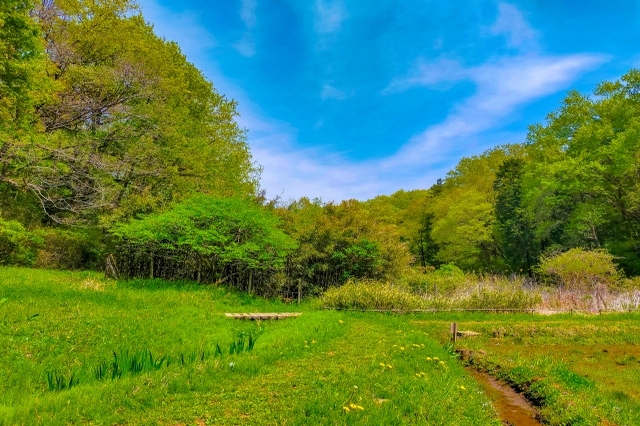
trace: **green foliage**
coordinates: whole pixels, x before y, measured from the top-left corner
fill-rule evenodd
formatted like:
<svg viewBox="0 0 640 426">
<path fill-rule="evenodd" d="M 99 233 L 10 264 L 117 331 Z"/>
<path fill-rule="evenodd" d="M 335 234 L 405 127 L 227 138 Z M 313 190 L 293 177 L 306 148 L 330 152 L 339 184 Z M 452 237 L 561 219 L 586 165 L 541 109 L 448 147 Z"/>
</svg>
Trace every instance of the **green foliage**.
<svg viewBox="0 0 640 426">
<path fill-rule="evenodd" d="M 428 209 L 429 204 L 435 193 L 431 191 L 420 190 L 406 191 L 401 190 L 389 196 L 379 196 L 362 204 L 378 221 L 396 226 L 401 241 L 407 244 L 409 251 L 414 257 L 414 263 L 423 267 L 439 265 L 437 257 L 438 247 L 432 236 L 432 232 L 434 215 Z"/>
<path fill-rule="evenodd" d="M 67 224 L 86 223 L 107 225 L 136 215 L 160 210 L 197 192 L 202 192 L 224 196 L 252 196 L 257 190 L 257 168 L 252 164 L 244 132 L 236 123 L 236 104 L 217 92 L 213 86 L 182 54 L 176 44 L 157 37 L 130 0 L 89 1 L 61 0 L 38 3 L 30 13 L 28 3 L 12 1 L 2 3 L 11 16 L 19 15 L 25 23 L 21 32 L 26 47 L 9 49 L 21 60 L 46 49 L 48 62 L 39 61 L 38 70 L 44 74 L 53 94 L 40 99 L 35 119 L 41 124 L 30 129 L 29 135 L 0 144 L 0 159 L 4 165 L 0 177 L 0 183 L 19 191 L 32 193 L 38 200 L 48 220 Z M 45 92 L 37 85 L 24 79 L 29 93 Z"/>
<path fill-rule="evenodd" d="M 390 279 L 399 277 L 410 263 L 410 254 L 395 225 L 380 222 L 363 204 L 353 200 L 324 205 L 320 201 L 312 202 L 307 199 L 302 199 L 278 210 L 278 214 L 282 217 L 286 231 L 298 244 L 298 248 L 289 255 L 286 272 L 293 285 L 301 285 L 307 293 L 342 284 L 351 278 Z"/>
<path fill-rule="evenodd" d="M 557 111 L 549 115 L 546 125 L 537 125 L 530 128 L 528 142 L 531 161 L 524 179 L 526 205 L 535 219 L 536 238 L 543 250 L 566 249 L 577 247 L 597 248 L 606 247 L 619 261 L 627 274 L 640 274 L 640 247 L 637 242 L 640 229 L 639 179 L 640 159 L 640 71 L 633 69 L 616 82 L 604 82 L 597 86 L 593 98 L 572 91 Z"/>
<path fill-rule="evenodd" d="M 613 288 L 620 282 L 622 275 L 614 261 L 614 257 L 605 250 L 586 250 L 579 248 L 575 248 L 566 252 L 549 256 L 543 256 L 540 264 L 539 271 L 552 279 L 558 284 L 567 288 L 582 289 L 590 289 L 600 284 Z"/>
<path fill-rule="evenodd" d="M 113 233 L 118 239 L 118 257 L 122 272 L 129 276 L 155 276 L 169 278 L 191 277 L 208 282 L 227 280 L 231 275 L 253 271 L 277 269 L 283 267 L 286 255 L 297 246 L 294 241 L 279 229 L 279 218 L 267 209 L 246 200 L 199 195 L 184 201 L 165 213 L 154 214 L 114 227 Z"/>
<path fill-rule="evenodd" d="M 534 241 L 534 230 L 523 203 L 522 183 L 525 161 L 519 158 L 509 158 L 500 166 L 494 182 L 494 190 L 496 194 L 495 209 L 497 234 L 505 261 L 512 271 L 525 271 L 532 277 L 532 268 L 537 260 L 539 254 Z"/>
<path fill-rule="evenodd" d="M 46 94 L 46 86 L 44 45 L 37 22 L 30 16 L 30 12 L 35 2 L 30 0 L 4 0 L 0 5 L 0 161 L 9 155 L 10 143 L 15 137 L 22 136 L 34 123 L 34 112 L 35 105 L 43 100 Z"/>
<path fill-rule="evenodd" d="M 365 280 L 359 281 L 350 281 L 342 286 L 327 290 L 322 296 L 321 301 L 324 306 L 335 309 L 361 309 L 366 310 L 371 309 L 378 310 L 403 310 L 422 309 L 427 305 L 423 299 L 396 285 L 384 282 Z"/>
<path fill-rule="evenodd" d="M 508 159 L 522 156 L 524 149 L 521 145 L 508 145 L 489 150 L 481 155 L 462 159 L 453 171 L 449 172 L 446 179 L 438 189 L 437 194 L 428 208 L 433 215 L 433 226 L 432 235 L 435 242 L 439 247 L 438 258 L 443 263 L 453 262 L 466 270 L 504 270 L 504 262 L 494 227 L 496 221 L 494 209 L 495 198 L 494 185 L 495 177 L 503 163 Z"/>
<path fill-rule="evenodd" d="M 42 239 L 37 255 L 35 266 L 52 269 L 103 269 L 103 253 L 106 247 L 104 234 L 93 228 L 82 228 L 78 227 L 71 230 L 51 227 L 38 229 L 36 233 Z"/>
<path fill-rule="evenodd" d="M 13 265 L 32 266 L 36 262 L 37 250 L 42 243 L 42 239 L 25 229 L 19 222 L 13 221 L 5 221 L 0 218 L 0 265 Z"/>
</svg>

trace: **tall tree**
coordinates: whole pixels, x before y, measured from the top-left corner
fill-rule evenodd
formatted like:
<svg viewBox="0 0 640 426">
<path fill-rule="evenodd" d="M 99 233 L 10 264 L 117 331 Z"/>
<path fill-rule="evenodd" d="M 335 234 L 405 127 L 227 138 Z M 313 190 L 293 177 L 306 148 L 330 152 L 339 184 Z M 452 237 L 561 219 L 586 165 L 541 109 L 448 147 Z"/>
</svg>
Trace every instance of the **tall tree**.
<svg viewBox="0 0 640 426">
<path fill-rule="evenodd" d="M 594 92 L 594 98 L 572 91 L 557 111 L 549 115 L 546 125 L 537 125 L 530 128 L 528 139 L 531 162 L 527 169 L 524 184 L 527 204 L 535 220 L 537 239 L 548 248 L 566 249 L 577 246 L 597 248 L 604 247 L 616 255 L 627 273 L 640 274 L 640 133 L 640 70 L 631 70 L 618 81 L 601 83 Z"/>
<path fill-rule="evenodd" d="M 508 158 L 499 168 L 494 183 L 494 189 L 496 196 L 495 206 L 496 224 L 500 246 L 506 262 L 511 267 L 512 271 L 526 271 L 531 277 L 532 267 L 538 258 L 538 253 L 535 247 L 534 230 L 528 216 L 527 211 L 523 203 L 522 182 L 524 171 L 525 161 L 520 158 Z"/>
<path fill-rule="evenodd" d="M 37 106 L 37 111 L 42 130 L 38 136 L 21 142 L 10 158 L 2 182 L 35 194 L 47 216 L 55 222 L 67 223 L 111 221 L 153 211 L 198 192 L 222 195 L 250 196 L 256 192 L 257 170 L 251 160 L 244 133 L 235 122 L 236 104 L 222 96 L 182 54 L 176 44 L 158 38 L 130 0 L 106 0 L 98 2 L 79 0 L 45 0 L 33 10 L 40 26 L 48 56 L 52 64 L 47 77 L 56 83 L 54 96 Z"/>
</svg>

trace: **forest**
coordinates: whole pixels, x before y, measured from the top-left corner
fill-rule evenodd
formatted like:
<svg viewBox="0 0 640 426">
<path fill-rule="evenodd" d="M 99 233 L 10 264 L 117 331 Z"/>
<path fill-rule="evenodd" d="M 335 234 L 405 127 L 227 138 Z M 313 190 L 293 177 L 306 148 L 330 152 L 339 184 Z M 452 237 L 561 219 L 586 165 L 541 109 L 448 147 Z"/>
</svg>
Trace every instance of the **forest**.
<svg viewBox="0 0 640 426">
<path fill-rule="evenodd" d="M 251 293 L 288 298 L 313 295 L 353 282 L 403 284 L 422 294 L 447 277 L 511 277 L 515 280 L 567 285 L 580 270 L 589 282 L 627 288 L 637 286 L 640 273 L 640 70 L 631 69 L 617 81 L 601 82 L 590 95 L 571 91 L 545 122 L 530 125 L 526 140 L 492 148 L 483 154 L 461 159 L 455 168 L 429 188 L 397 192 L 365 201 L 326 202 L 319 199 L 269 200 L 260 186 L 260 165 L 253 161 L 244 130 L 238 126 L 236 103 L 226 97 L 185 58 L 177 44 L 158 37 L 132 1 L 47 0 L 40 2 L 4 0 L 0 9 L 0 265 L 69 269 L 105 270 L 117 278 L 159 278 L 229 285 Z"/>
</svg>

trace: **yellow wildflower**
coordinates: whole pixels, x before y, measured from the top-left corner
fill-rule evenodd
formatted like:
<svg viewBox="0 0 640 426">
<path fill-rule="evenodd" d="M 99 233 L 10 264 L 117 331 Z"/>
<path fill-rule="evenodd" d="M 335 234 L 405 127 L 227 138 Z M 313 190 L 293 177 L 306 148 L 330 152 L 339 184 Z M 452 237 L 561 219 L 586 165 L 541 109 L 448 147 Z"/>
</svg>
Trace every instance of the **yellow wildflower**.
<svg viewBox="0 0 640 426">
<path fill-rule="evenodd" d="M 426 360 L 428 361 L 432 361 L 432 358 L 431 357 L 427 357 Z"/>
<path fill-rule="evenodd" d="M 383 367 L 386 367 L 386 364 L 382 363 L 378 364 Z"/>
<path fill-rule="evenodd" d="M 404 351 L 406 349 L 404 347 L 400 347 L 400 350 Z"/>
<path fill-rule="evenodd" d="M 350 408 L 346 406 L 343 406 L 342 409 L 343 411 L 348 412 L 350 411 Z"/>
<path fill-rule="evenodd" d="M 344 324 L 344 321 L 343 320 L 339 320 L 339 321 L 340 324 Z"/>
<path fill-rule="evenodd" d="M 462 390 L 466 390 L 465 386 L 461 385 L 460 388 Z"/>
<path fill-rule="evenodd" d="M 392 365 L 388 364 L 387 363 L 387 367 L 390 369 L 393 369 Z"/>
</svg>

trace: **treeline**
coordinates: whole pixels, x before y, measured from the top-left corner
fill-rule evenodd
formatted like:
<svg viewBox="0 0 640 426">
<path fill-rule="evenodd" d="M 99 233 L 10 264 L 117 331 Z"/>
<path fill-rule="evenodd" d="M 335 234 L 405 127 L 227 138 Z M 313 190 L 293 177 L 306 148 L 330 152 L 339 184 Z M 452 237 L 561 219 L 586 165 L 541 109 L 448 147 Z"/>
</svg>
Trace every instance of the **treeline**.
<svg viewBox="0 0 640 426">
<path fill-rule="evenodd" d="M 443 181 L 429 190 L 423 230 L 429 229 L 432 240 L 431 250 L 437 250 L 434 264 L 452 262 L 468 270 L 532 274 L 541 257 L 563 252 L 575 247 L 608 250 L 628 275 L 640 275 L 640 70 L 631 70 L 618 81 L 597 85 L 592 97 L 571 91 L 558 110 L 548 115 L 546 123 L 531 126 L 525 143 L 495 148 L 475 157 L 462 159 Z"/>
<path fill-rule="evenodd" d="M 439 267 L 454 264 L 466 271 L 533 274 L 542 258 L 574 248 L 609 250 L 628 275 L 640 275 L 640 72 L 632 70 L 618 82 L 599 84 L 592 98 L 573 91 L 543 125 L 531 126 L 526 143 L 498 147 L 478 156 L 462 159 L 455 169 L 429 189 L 399 192 L 364 202 L 325 203 L 305 198 L 287 203 L 265 200 L 259 188 L 259 167 L 252 161 L 243 130 L 237 126 L 235 103 L 223 97 L 181 53 L 177 45 L 158 38 L 129 0 L 49 0 L 42 2 L 8 0 L 0 3 L 0 263 L 55 268 L 104 268 L 107 259 L 111 273 L 120 277 L 156 277 L 232 285 L 244 290 L 273 295 L 317 294 L 353 279 L 399 280 Z"/>
</svg>

